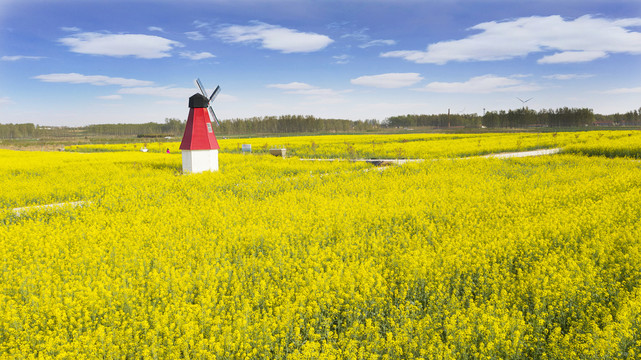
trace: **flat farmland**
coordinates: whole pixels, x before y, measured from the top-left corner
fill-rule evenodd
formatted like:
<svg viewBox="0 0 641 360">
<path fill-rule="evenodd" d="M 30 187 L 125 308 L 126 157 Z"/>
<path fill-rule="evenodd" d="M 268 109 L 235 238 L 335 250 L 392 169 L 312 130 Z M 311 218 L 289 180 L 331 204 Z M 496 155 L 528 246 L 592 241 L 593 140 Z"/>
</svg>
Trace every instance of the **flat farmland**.
<svg viewBox="0 0 641 360">
<path fill-rule="evenodd" d="M 138 151 L 143 144 L 78 146 L 71 152 L 28 152 L 0 150 L 0 358 L 35 358 L 348 359 L 637 359 L 641 343 L 641 196 L 640 135 L 637 131 L 545 134 L 335 136 L 221 140 L 220 172 L 183 175 L 177 144 L 147 144 L 148 153 Z M 379 168 L 360 161 L 300 161 L 304 158 L 369 158 L 429 159 Z M 561 147 L 560 154 L 537 157 L 455 159 L 460 157 Z M 265 154 L 269 148 L 283 145 L 293 157 L 279 158 Z M 254 154 L 240 154 L 241 143 L 251 143 Z M 53 209 L 36 206 L 55 203 L 70 203 Z M 33 208 L 16 214 L 13 208 Z"/>
</svg>

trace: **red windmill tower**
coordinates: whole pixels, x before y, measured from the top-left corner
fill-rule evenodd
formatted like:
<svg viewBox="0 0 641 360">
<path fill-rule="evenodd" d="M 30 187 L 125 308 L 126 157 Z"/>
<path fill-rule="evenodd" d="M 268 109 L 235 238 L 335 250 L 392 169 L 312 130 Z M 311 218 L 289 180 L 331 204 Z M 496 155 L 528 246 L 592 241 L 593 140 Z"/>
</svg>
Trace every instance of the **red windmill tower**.
<svg viewBox="0 0 641 360">
<path fill-rule="evenodd" d="M 196 79 L 196 84 L 199 88 L 201 92 L 193 95 L 189 99 L 189 106 L 190 110 L 183 137 L 181 143 L 183 172 L 188 173 L 198 173 L 206 171 L 218 171 L 218 152 L 219 146 L 212 125 L 209 115 L 219 124 L 218 120 L 210 104 L 220 91 L 220 86 L 217 87 L 209 98 L 199 79 Z"/>
</svg>

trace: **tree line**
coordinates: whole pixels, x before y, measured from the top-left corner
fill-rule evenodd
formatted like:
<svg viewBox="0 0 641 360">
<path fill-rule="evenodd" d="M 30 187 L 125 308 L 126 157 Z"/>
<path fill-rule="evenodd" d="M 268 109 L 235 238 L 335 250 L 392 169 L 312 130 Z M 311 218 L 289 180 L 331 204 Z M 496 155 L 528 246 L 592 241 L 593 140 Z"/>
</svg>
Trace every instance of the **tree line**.
<svg viewBox="0 0 641 360">
<path fill-rule="evenodd" d="M 630 111 L 623 114 L 618 113 L 607 115 L 595 114 L 595 121 L 598 123 L 611 123 L 614 125 L 620 125 L 624 126 L 631 125 L 641 125 L 641 106 L 638 110 Z"/>
<path fill-rule="evenodd" d="M 312 116 L 290 115 L 279 116 L 257 117 L 245 119 L 234 119 L 222 121 L 215 131 L 217 135 L 274 134 L 297 133 L 337 133 L 369 130 L 379 127 L 377 120 L 359 120 L 355 121 L 342 119 L 323 119 Z M 12 124 L 0 125 L 0 139 L 14 139 L 33 138 L 49 136 L 55 137 L 72 136 L 132 136 L 147 137 L 182 136 L 187 121 L 171 118 L 167 118 L 163 124 L 151 122 L 140 124 L 105 124 L 89 125 L 81 127 L 44 127 L 31 124 Z"/>
<path fill-rule="evenodd" d="M 185 122 L 177 119 L 165 119 L 164 124 L 151 122 L 140 124 L 105 124 L 89 125 L 81 127 L 67 127 L 45 126 L 39 126 L 32 123 L 18 124 L 0 124 L 0 139 L 30 139 L 42 137 L 57 137 L 98 136 L 135 136 L 139 135 L 160 136 L 173 136 L 182 135 L 185 126 Z"/>
<path fill-rule="evenodd" d="M 256 134 L 269 134 L 302 133 L 306 132 L 317 133 L 338 133 L 356 131 L 364 131 L 374 129 L 380 124 L 375 120 L 360 120 L 356 121 L 341 119 L 323 119 L 312 116 L 290 115 L 257 117 L 245 119 L 235 119 L 222 121 L 219 128 L 216 132 L 225 135 Z"/>
<path fill-rule="evenodd" d="M 140 124 L 105 124 L 89 125 L 82 128 L 86 135 L 106 135 L 123 136 L 130 135 L 134 136 L 139 135 L 157 136 L 166 135 L 175 135 L 182 134 L 185 126 L 185 122 L 178 119 L 167 118 L 163 124 L 151 122 Z"/>
<path fill-rule="evenodd" d="M 545 109 L 537 111 L 525 108 L 515 110 L 495 112 L 488 112 L 484 114 L 482 122 L 483 126 L 494 128 L 498 128 L 505 127 L 509 128 L 522 127 L 570 127 L 593 126 L 637 126 L 641 125 L 641 109 L 630 111 L 624 114 L 615 113 L 617 114 L 608 115 L 594 114 L 592 109 L 584 108 L 572 108 L 565 107 L 556 109 Z"/>
<path fill-rule="evenodd" d="M 34 124 L 30 123 L 23 124 L 0 124 L 0 138 L 5 139 L 14 139 L 33 138 L 37 137 L 38 131 L 37 133 L 38 128 Z"/>
<path fill-rule="evenodd" d="M 271 116 L 224 120 L 216 130 L 217 135 L 275 134 L 298 133 L 341 133 L 370 131 L 381 127 L 388 128 L 409 128 L 420 127 L 443 128 L 481 128 L 575 127 L 588 126 L 641 126 L 641 108 L 622 114 L 618 113 L 609 115 L 594 114 L 591 108 L 571 108 L 545 109 L 537 111 L 525 107 L 520 109 L 485 112 L 482 116 L 475 114 L 412 114 L 389 117 L 381 123 L 375 120 L 322 119 L 313 116 L 293 115 Z M 142 124 L 102 124 L 79 127 L 45 127 L 32 124 L 0 124 L 0 139 L 29 139 L 41 137 L 91 136 L 137 136 L 146 137 L 181 136 L 184 130 L 186 121 L 168 117 L 163 123 L 150 122 Z"/>
<path fill-rule="evenodd" d="M 447 114 L 425 115 L 406 115 L 390 117 L 383 124 L 389 127 L 428 127 L 439 128 L 458 127 L 513 128 L 546 127 L 576 127 L 597 125 L 624 126 L 641 126 L 641 108 L 624 114 L 602 115 L 593 113 L 593 109 L 583 108 L 570 108 L 566 107 L 555 109 L 544 109 L 537 111 L 525 107 L 519 109 L 504 111 L 489 111 L 481 116 L 474 114 Z"/>
<path fill-rule="evenodd" d="M 511 128 L 536 127 L 579 127 L 593 124 L 595 119 L 592 109 L 582 108 L 571 108 L 565 107 L 554 110 L 552 109 L 546 109 L 535 111 L 527 108 L 523 108 L 514 110 L 495 112 L 487 112 L 483 115 L 482 120 L 483 126 L 490 128 Z"/>
</svg>

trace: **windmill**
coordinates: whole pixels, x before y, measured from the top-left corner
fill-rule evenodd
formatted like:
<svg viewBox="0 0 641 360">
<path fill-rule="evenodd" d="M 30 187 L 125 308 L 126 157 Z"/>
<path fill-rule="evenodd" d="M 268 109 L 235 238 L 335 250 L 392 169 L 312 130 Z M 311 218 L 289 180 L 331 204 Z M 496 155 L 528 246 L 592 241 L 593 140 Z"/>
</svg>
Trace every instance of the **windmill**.
<svg viewBox="0 0 641 360">
<path fill-rule="evenodd" d="M 195 82 L 201 93 L 196 93 L 189 98 L 189 106 L 190 110 L 183 137 L 181 143 L 183 172 L 188 173 L 199 173 L 205 171 L 218 171 L 218 152 L 219 146 L 211 123 L 210 116 L 220 125 L 211 105 L 211 103 L 220 91 L 220 86 L 217 86 L 211 96 L 208 96 L 206 90 L 198 78 Z"/>
<path fill-rule="evenodd" d="M 530 98 L 526 100 L 524 100 L 518 97 L 516 97 L 520 102 L 521 100 L 521 103 L 525 106 L 526 103 L 533 99 L 534 98 Z"/>
</svg>

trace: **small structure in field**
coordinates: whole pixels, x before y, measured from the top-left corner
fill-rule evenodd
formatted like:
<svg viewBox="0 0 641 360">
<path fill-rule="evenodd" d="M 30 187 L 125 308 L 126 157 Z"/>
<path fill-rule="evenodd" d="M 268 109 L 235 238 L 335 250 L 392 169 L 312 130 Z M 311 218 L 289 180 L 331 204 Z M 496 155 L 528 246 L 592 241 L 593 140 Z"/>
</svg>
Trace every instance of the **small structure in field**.
<svg viewBox="0 0 641 360">
<path fill-rule="evenodd" d="M 274 155 L 275 156 L 286 157 L 286 148 L 275 148 L 269 150 L 270 154 Z"/>
</svg>

